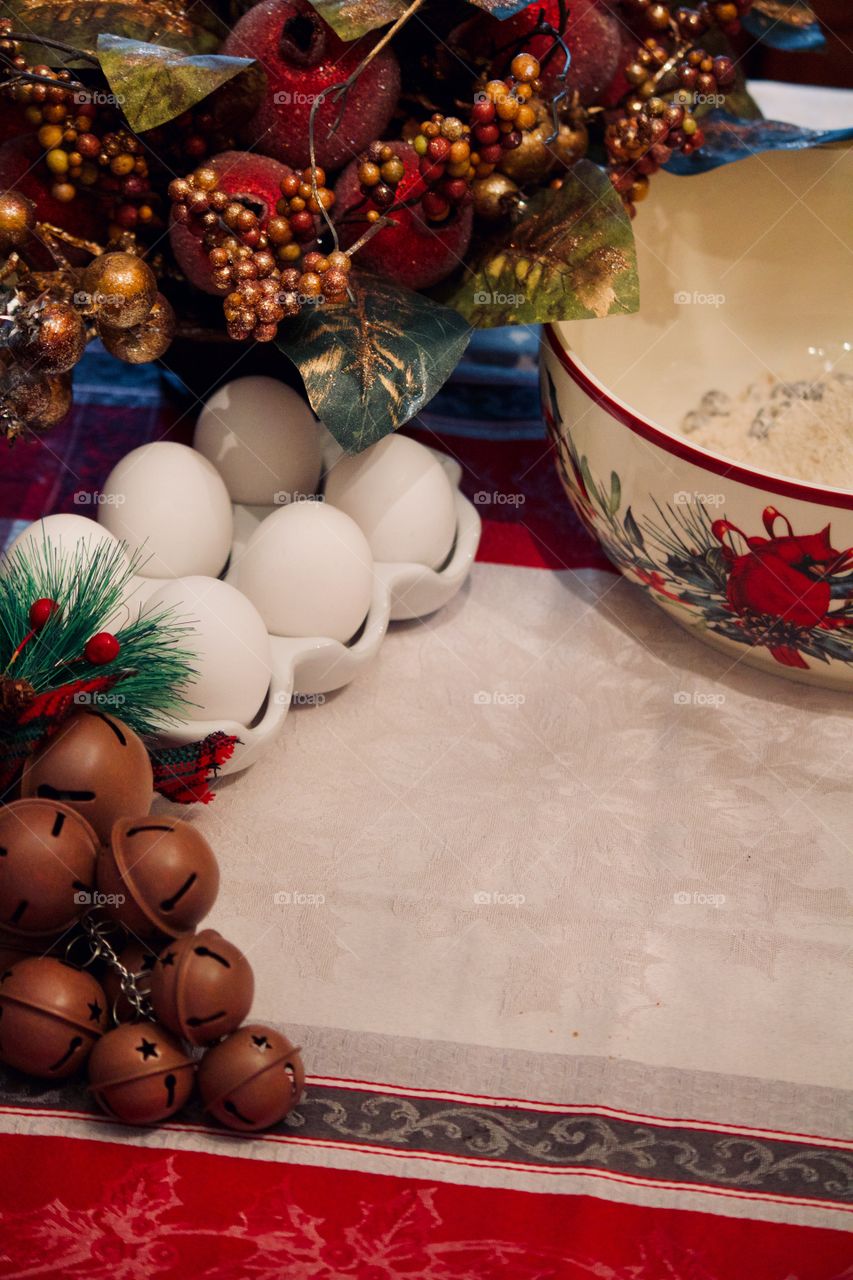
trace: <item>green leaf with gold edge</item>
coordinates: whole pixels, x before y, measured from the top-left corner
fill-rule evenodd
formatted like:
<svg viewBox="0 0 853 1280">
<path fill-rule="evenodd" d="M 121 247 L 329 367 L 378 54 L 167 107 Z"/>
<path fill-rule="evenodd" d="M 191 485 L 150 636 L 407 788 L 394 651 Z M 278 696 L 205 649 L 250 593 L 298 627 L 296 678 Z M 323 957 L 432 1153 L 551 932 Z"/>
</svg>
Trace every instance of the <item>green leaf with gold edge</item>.
<svg viewBox="0 0 853 1280">
<path fill-rule="evenodd" d="M 351 41 L 377 28 L 394 22 L 404 13 L 411 0 L 311 0 L 312 6 L 323 19 L 330 25 L 341 39 Z"/>
<path fill-rule="evenodd" d="M 14 25 L 29 34 L 64 41 L 83 51 L 96 54 L 98 38 L 104 32 L 196 53 L 214 53 L 222 41 L 222 32 L 209 20 L 195 21 L 177 6 L 161 0 L 78 0 L 8 0 L 3 6 L 3 16 L 11 17 Z M 24 50 L 29 61 L 53 66 L 86 67 L 88 62 L 32 42 Z"/>
<path fill-rule="evenodd" d="M 385 278 L 354 272 L 349 280 L 356 300 L 333 306 L 309 306 L 279 330 L 278 346 L 293 362 L 301 374 L 313 410 L 347 452 L 358 453 L 415 416 L 450 376 L 468 344 L 471 329 L 456 312 Z"/>
<path fill-rule="evenodd" d="M 524 218 L 508 231 L 501 243 L 492 243 L 459 285 L 441 297 L 472 323 L 484 327 L 601 317 L 635 312 L 639 305 L 639 281 L 631 221 L 604 170 L 588 160 L 580 160 L 568 171 L 562 189 L 541 191 L 530 200 Z"/>
<path fill-rule="evenodd" d="M 209 54 L 187 54 L 165 47 L 109 34 L 99 36 L 97 50 L 100 64 L 115 97 L 132 129 L 142 132 L 166 123 L 184 113 L 219 87 L 251 65 L 251 59 Z"/>
<path fill-rule="evenodd" d="M 775 22 L 781 22 L 791 26 L 805 27 L 817 23 L 819 19 L 812 5 L 803 0 L 753 0 L 752 8 Z"/>
</svg>

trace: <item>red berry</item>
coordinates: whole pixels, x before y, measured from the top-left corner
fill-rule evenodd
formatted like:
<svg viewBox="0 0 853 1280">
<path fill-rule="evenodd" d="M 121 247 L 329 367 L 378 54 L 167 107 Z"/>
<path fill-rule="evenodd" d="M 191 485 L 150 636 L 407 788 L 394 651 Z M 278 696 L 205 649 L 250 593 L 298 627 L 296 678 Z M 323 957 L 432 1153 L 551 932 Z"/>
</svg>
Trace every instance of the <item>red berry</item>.
<svg viewBox="0 0 853 1280">
<path fill-rule="evenodd" d="M 502 158 L 503 150 L 499 144 L 494 145 L 481 148 L 479 152 L 481 162 L 485 164 L 498 164 Z"/>
<path fill-rule="evenodd" d="M 471 111 L 471 119 L 474 124 L 490 124 L 495 118 L 496 114 L 494 104 L 490 101 L 484 99 L 475 103 Z"/>
<path fill-rule="evenodd" d="M 431 160 L 441 162 L 447 161 L 451 148 L 451 144 L 449 140 L 440 136 L 432 139 L 428 144 L 427 153 Z"/>
<path fill-rule="evenodd" d="M 84 656 L 93 665 L 105 665 L 115 660 L 120 651 L 120 646 L 115 636 L 105 631 L 94 635 L 87 642 L 84 648 Z"/>
<path fill-rule="evenodd" d="M 447 217 L 450 211 L 450 204 L 442 195 L 434 191 L 427 191 L 422 198 L 422 207 L 427 218 L 442 221 Z"/>
<path fill-rule="evenodd" d="M 52 615 L 59 611 L 60 605 L 54 600 L 46 597 L 37 599 L 31 606 L 28 614 L 30 626 L 37 631 L 42 629 Z"/>
<path fill-rule="evenodd" d="M 476 127 L 473 132 L 475 140 L 480 146 L 489 146 L 498 142 L 501 136 L 498 126 L 489 124 Z"/>
</svg>

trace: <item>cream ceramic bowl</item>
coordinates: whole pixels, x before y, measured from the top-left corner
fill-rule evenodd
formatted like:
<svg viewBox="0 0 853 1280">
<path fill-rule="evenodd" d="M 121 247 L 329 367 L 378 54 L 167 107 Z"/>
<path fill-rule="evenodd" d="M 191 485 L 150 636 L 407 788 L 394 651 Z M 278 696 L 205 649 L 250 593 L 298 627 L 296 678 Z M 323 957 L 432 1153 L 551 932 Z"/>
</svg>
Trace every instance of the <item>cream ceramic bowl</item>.
<svg viewBox="0 0 853 1280">
<path fill-rule="evenodd" d="M 638 315 L 555 325 L 546 330 L 542 372 L 543 407 L 562 479 L 576 511 L 616 565 L 679 623 L 738 661 L 804 681 L 842 689 L 853 689 L 853 474 L 845 491 L 761 471 L 708 452 L 677 432 L 677 425 L 709 388 L 736 394 L 768 372 L 785 381 L 817 380 L 830 368 L 853 374 L 853 150 L 825 148 L 804 152 L 763 154 L 690 179 L 658 174 L 634 224 L 640 266 L 641 308 Z"/>
</svg>

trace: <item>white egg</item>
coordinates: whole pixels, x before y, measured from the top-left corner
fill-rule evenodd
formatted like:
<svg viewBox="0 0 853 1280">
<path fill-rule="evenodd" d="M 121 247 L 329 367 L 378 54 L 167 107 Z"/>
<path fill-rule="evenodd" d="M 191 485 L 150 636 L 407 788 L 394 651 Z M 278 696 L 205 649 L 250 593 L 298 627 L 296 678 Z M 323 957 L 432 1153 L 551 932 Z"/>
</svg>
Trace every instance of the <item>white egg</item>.
<svg viewBox="0 0 853 1280">
<path fill-rule="evenodd" d="M 187 695 L 192 704 L 186 715 L 193 720 L 232 720 L 245 725 L 250 724 L 262 705 L 269 688 L 272 669 L 271 643 L 266 627 L 258 611 L 241 592 L 219 579 L 203 576 L 191 576 L 168 581 L 151 595 L 145 605 L 145 614 L 171 608 L 177 621 L 191 623 L 191 628 L 182 634 L 180 645 L 190 652 L 197 675 Z"/>
<path fill-rule="evenodd" d="M 201 411 L 195 430 L 194 447 L 216 467 L 225 482 L 232 501 L 248 504 L 284 504 L 315 493 L 319 484 L 322 462 L 322 430 L 307 404 L 294 389 L 271 377 L 247 376 L 228 383 L 214 392 Z"/>
<path fill-rule="evenodd" d="M 366 536 L 375 560 L 395 563 L 411 562 L 437 569 L 448 559 L 456 533 L 456 513 L 454 489 L 444 469 L 432 453 L 421 444 L 403 436 L 389 435 L 359 454 L 341 457 L 328 472 L 325 487 L 325 500 L 354 519 Z"/>
<path fill-rule="evenodd" d="M 94 549 L 103 544 L 117 545 L 116 537 L 92 519 L 76 514 L 58 513 L 47 516 L 28 525 L 15 539 L 9 548 L 7 554 L 19 549 L 25 552 L 30 559 L 37 557 L 42 564 L 41 551 L 46 539 L 56 553 L 66 558 L 73 558 L 79 549 Z"/>
<path fill-rule="evenodd" d="M 227 489 L 214 465 L 188 446 L 170 442 L 154 442 L 131 451 L 113 469 L 104 486 L 99 507 L 99 522 L 117 537 L 126 540 L 131 552 L 143 549 L 142 574 L 152 578 L 173 578 L 196 574 L 215 576 L 223 569 L 230 553 L 234 519 Z"/>
<path fill-rule="evenodd" d="M 369 611 L 373 582 L 373 561 L 365 535 L 347 515 L 321 502 L 306 501 L 279 509 L 264 519 L 253 532 L 240 559 L 238 585 L 259 610 L 270 632 L 280 636 L 303 637 L 329 637 L 345 643 L 357 632 Z"/>
</svg>

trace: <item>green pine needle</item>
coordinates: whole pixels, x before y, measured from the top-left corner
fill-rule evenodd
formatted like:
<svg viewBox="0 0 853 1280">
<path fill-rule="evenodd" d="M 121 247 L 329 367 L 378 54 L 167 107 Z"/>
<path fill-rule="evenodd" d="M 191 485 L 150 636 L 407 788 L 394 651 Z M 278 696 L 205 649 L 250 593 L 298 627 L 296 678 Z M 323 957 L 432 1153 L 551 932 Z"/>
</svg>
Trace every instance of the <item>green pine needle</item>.
<svg viewBox="0 0 853 1280">
<path fill-rule="evenodd" d="M 140 734 L 152 734 L 182 716 L 188 707 L 187 690 L 196 676 L 191 653 L 181 646 L 192 627 L 186 620 L 178 621 L 172 608 L 144 613 L 142 604 L 133 611 L 121 602 L 145 559 L 138 553 L 128 559 L 125 543 L 92 545 L 78 543 L 73 553 L 63 552 L 44 535 L 40 546 L 34 541 L 7 554 L 0 563 L 0 675 L 28 681 L 38 694 L 79 679 L 119 675 L 117 683 L 104 698 L 104 705 Z M 88 638 L 101 631 L 110 631 L 120 643 L 120 653 L 114 662 L 97 667 L 82 656 Z M 61 606 L 9 666 L 16 648 L 30 631 L 29 610 L 35 600 L 47 597 Z"/>
</svg>

